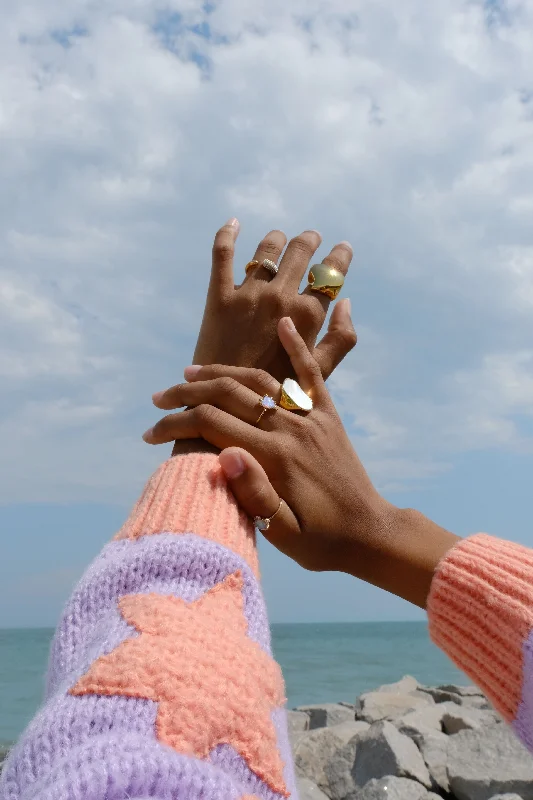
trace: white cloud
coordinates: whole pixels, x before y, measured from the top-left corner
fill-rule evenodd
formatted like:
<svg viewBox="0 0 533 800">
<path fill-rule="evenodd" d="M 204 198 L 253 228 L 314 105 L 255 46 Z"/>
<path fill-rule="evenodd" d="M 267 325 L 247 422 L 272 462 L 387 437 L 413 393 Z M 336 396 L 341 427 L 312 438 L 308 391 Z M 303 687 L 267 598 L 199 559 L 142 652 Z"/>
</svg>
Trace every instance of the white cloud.
<svg viewBox="0 0 533 800">
<path fill-rule="evenodd" d="M 142 450 L 137 438 L 150 421 L 149 394 L 174 379 L 189 359 L 203 304 L 212 232 L 236 212 L 244 225 L 238 260 L 245 264 L 258 236 L 272 225 L 296 234 L 302 227 L 319 227 L 328 245 L 347 237 L 355 242 L 358 267 L 348 284 L 357 317 L 369 335 L 352 364 L 366 364 L 364 376 L 341 376 L 358 407 L 354 435 L 382 481 L 392 485 L 406 477 L 415 481 L 453 461 L 453 453 L 466 447 L 529 447 L 520 418 L 529 413 L 531 367 L 527 350 L 531 336 L 533 163 L 533 1 L 488 3 L 465 0 L 407 0 L 398 6 L 382 0 L 221 1 L 203 5 L 187 0 L 115 0 L 88 2 L 28 1 L 3 4 L 0 37 L 0 361 L 2 432 L 0 469 L 7 477 L 0 500 L 126 496 L 159 455 Z"/>
</svg>

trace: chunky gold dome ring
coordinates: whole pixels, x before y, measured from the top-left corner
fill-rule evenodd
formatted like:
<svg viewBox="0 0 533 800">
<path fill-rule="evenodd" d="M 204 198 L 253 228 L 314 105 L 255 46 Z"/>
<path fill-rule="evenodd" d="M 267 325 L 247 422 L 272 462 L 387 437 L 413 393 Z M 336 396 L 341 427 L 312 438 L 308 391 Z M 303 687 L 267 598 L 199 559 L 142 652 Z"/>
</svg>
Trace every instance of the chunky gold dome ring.
<svg viewBox="0 0 533 800">
<path fill-rule="evenodd" d="M 308 412 L 312 410 L 313 406 L 313 400 L 306 394 L 295 380 L 288 378 L 282 384 L 281 398 L 279 405 L 286 410 L 293 411 L 303 411 Z"/>
<path fill-rule="evenodd" d="M 308 276 L 308 281 L 311 291 L 319 292 L 325 295 L 332 300 L 337 298 L 342 288 L 345 279 L 343 274 L 338 270 L 323 263 L 313 265 L 310 270 Z"/>
<path fill-rule="evenodd" d="M 259 265 L 259 261 L 255 260 L 251 260 L 246 264 L 245 269 L 245 273 L 247 276 L 249 272 L 253 269 Z"/>
</svg>

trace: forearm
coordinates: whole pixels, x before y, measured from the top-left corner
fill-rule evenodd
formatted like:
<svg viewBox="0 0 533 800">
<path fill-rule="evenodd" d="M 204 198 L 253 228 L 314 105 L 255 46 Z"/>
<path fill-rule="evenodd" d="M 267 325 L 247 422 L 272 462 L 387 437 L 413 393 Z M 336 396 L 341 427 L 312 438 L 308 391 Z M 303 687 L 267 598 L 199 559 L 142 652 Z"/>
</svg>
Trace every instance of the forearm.
<svg viewBox="0 0 533 800">
<path fill-rule="evenodd" d="M 170 795 L 237 800 L 248 795 L 283 797 L 294 788 L 283 708 L 283 682 L 279 668 L 272 659 L 268 622 L 258 579 L 258 564 L 253 528 L 228 491 L 215 455 L 206 453 L 202 443 L 189 444 L 187 452 L 169 460 L 152 476 L 127 522 L 86 572 L 64 611 L 52 648 L 46 702 L 14 750 L 1 775 L 0 794 L 13 800 L 30 795 L 37 799 L 51 796 L 52 787 L 64 786 L 66 795 L 76 785 L 79 798 L 114 798 L 113 790 L 119 781 L 121 796 L 162 798 Z"/>
</svg>

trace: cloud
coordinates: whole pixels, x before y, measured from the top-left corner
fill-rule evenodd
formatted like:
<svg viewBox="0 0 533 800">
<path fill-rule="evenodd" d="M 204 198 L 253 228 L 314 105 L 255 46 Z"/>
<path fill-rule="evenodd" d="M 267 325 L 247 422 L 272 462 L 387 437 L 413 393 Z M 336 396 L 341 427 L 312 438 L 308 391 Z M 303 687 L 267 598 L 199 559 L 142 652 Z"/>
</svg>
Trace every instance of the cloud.
<svg viewBox="0 0 533 800">
<path fill-rule="evenodd" d="M 357 265 L 347 285 L 363 335 L 350 367 L 340 374 L 336 390 L 354 439 L 384 485 L 430 479 L 466 448 L 527 448 L 531 368 L 533 124 L 533 2 L 408 1 L 396 6 L 382 0 L 298 0 L 294 2 L 226 0 L 201 5 L 187 0 L 113 0 L 82 3 L 31 0 L 5 6 L 0 34 L 0 182 L 0 381 L 2 501 L 129 498 L 161 454 L 141 448 L 140 434 L 153 420 L 150 393 L 176 380 L 191 356 L 203 306 L 213 231 L 235 213 L 243 223 L 238 266 L 248 260 L 258 238 L 272 225 L 294 234 L 306 227 L 319 227 L 328 246 L 347 237 L 355 244 Z"/>
</svg>

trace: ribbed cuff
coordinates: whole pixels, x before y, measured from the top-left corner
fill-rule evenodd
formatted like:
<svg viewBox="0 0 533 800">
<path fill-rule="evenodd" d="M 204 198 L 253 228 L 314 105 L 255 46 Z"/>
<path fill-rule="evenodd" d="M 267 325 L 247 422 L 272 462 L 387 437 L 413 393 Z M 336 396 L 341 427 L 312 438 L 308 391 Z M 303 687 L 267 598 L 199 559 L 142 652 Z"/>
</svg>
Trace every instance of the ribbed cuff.
<svg viewBox="0 0 533 800">
<path fill-rule="evenodd" d="M 117 534 L 114 539 L 136 539 L 142 536 L 163 533 L 192 533 L 218 543 L 238 554 L 247 562 L 257 576 L 259 571 L 254 528 L 250 520 L 239 508 L 233 495 L 229 489 L 216 455 L 207 453 L 195 453 L 176 456 L 163 463 L 146 484 L 144 491 L 125 524 Z"/>
<path fill-rule="evenodd" d="M 533 626 L 533 551 L 523 546 L 482 534 L 463 540 L 451 550 L 437 567 L 428 600 L 429 630 L 433 640 L 486 694 L 496 708 L 510 721 L 514 720 L 521 699 L 523 680 L 523 645 Z"/>
</svg>

